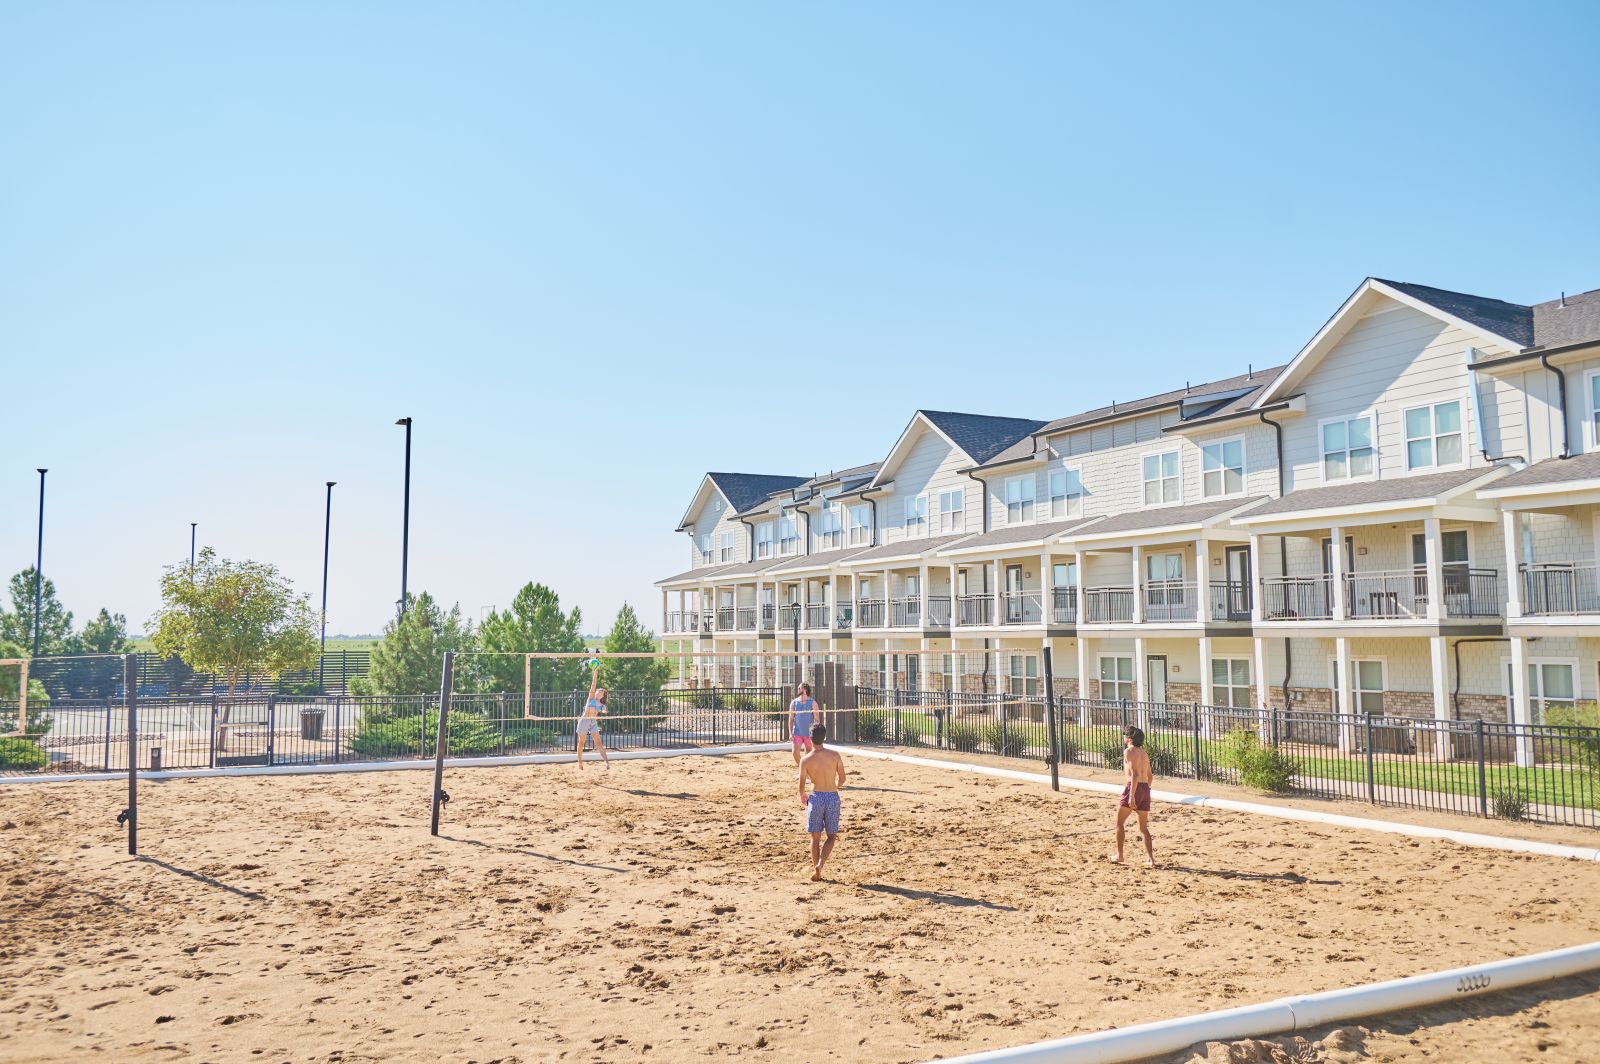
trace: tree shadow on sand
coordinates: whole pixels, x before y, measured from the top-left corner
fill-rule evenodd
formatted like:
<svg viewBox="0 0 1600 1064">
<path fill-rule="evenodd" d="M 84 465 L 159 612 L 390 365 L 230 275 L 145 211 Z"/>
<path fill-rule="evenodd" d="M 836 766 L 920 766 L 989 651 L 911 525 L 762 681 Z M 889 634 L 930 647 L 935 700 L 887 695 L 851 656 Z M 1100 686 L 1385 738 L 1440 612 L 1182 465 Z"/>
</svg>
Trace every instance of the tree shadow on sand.
<svg viewBox="0 0 1600 1064">
<path fill-rule="evenodd" d="M 1312 879 L 1291 871 L 1276 873 L 1263 873 L 1226 869 L 1227 870 L 1199 868 L 1191 866 L 1171 864 L 1158 864 L 1157 871 L 1169 871 L 1201 876 L 1209 876 L 1223 879 L 1323 886 L 1342 886 L 1344 881 Z"/>
<path fill-rule="evenodd" d="M 155 866 L 173 873 L 252 901 L 266 900 L 264 895 L 232 886 L 201 873 L 179 867 L 147 855 L 140 855 L 134 858 L 139 862 Z"/>
<path fill-rule="evenodd" d="M 503 853 L 534 858 L 555 863 L 560 863 L 578 867 L 621 873 L 628 873 L 628 869 L 619 867 L 585 862 L 538 852 L 522 848 L 489 843 L 478 840 L 440 835 L 441 840 L 492 850 Z"/>
<path fill-rule="evenodd" d="M 874 883 L 870 884 L 857 884 L 862 890 L 888 894 L 912 900 L 926 901 L 931 903 L 959 907 L 974 907 L 1003 912 L 1013 912 L 1018 911 L 1013 907 L 976 898 L 934 891 L 922 890 Z"/>
</svg>

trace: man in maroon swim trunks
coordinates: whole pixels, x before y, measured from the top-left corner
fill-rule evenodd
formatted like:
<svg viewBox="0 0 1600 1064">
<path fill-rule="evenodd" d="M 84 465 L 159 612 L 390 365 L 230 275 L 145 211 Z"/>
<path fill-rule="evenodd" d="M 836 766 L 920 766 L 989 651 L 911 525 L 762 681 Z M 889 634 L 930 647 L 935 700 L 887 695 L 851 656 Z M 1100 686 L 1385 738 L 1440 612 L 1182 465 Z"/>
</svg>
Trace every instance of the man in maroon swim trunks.
<svg viewBox="0 0 1600 1064">
<path fill-rule="evenodd" d="M 1125 747 L 1123 755 L 1126 782 L 1119 801 L 1116 825 L 1116 853 L 1109 858 L 1113 863 L 1124 864 L 1125 824 L 1130 815 L 1137 814 L 1139 828 L 1147 855 L 1146 865 L 1154 868 L 1153 842 L 1148 823 L 1153 775 L 1148 753 L 1143 749 L 1144 733 L 1138 727 L 1128 726 L 1122 729 Z"/>
</svg>

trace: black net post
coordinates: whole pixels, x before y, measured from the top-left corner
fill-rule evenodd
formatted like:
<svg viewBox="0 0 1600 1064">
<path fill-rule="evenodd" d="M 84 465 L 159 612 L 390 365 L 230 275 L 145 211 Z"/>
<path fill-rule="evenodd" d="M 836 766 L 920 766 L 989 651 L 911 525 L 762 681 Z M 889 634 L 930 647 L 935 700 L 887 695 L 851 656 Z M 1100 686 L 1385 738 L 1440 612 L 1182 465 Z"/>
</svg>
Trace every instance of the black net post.
<svg viewBox="0 0 1600 1064">
<path fill-rule="evenodd" d="M 1043 661 L 1046 723 L 1048 734 L 1048 756 L 1052 789 L 1059 792 L 1059 776 L 1060 744 L 1057 729 L 1057 715 L 1053 684 L 1052 648 L 1047 643 L 1043 649 Z"/>
<path fill-rule="evenodd" d="M 435 757 L 430 833 L 434 836 L 439 835 L 439 824 L 442 805 L 450 799 L 442 787 L 443 768 L 448 746 L 447 725 L 453 682 L 453 663 L 455 652 L 448 651 L 444 654 Z"/>
<path fill-rule="evenodd" d="M 128 747 L 127 752 L 127 806 L 122 815 L 126 822 L 128 854 L 137 856 L 138 852 L 137 823 L 137 762 L 138 754 L 137 711 L 137 691 L 138 661 L 134 654 L 124 656 L 124 679 L 127 714 Z"/>
</svg>

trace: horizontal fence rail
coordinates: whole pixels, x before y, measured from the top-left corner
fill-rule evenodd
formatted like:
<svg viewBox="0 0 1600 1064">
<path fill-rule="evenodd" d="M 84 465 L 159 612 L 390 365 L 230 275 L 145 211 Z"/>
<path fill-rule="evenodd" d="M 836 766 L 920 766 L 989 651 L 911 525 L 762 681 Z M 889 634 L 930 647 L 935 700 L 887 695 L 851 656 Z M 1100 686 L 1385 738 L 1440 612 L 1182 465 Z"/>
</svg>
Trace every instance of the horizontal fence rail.
<svg viewBox="0 0 1600 1064">
<path fill-rule="evenodd" d="M 42 658 L 30 662 L 30 678 L 41 683 L 51 698 L 80 700 L 113 697 L 120 698 L 124 683 L 123 658 L 111 656 Z M 236 684 L 236 693 L 264 695 L 271 694 L 345 693 L 351 680 L 370 673 L 370 652 L 363 650 L 329 652 L 320 656 L 319 663 L 308 670 L 288 671 L 275 677 L 247 672 Z M 136 654 L 138 696 L 154 698 L 224 694 L 227 687 L 224 678 L 194 671 L 177 658 L 168 659 L 150 651 Z"/>
<path fill-rule="evenodd" d="M 1383 805 L 1483 817 L 1600 827 L 1600 729 L 1295 711 L 1237 706 L 1056 698 L 1057 739 L 1062 764 L 1121 770 L 1124 725 L 1143 728 L 1156 777 L 1228 783 L 1291 796 L 1360 800 Z M 858 687 L 857 741 L 1046 761 L 1049 749 L 1046 703 L 1031 680 L 1019 693 L 918 690 L 876 685 Z M 879 678 L 863 671 L 861 681 Z"/>
</svg>

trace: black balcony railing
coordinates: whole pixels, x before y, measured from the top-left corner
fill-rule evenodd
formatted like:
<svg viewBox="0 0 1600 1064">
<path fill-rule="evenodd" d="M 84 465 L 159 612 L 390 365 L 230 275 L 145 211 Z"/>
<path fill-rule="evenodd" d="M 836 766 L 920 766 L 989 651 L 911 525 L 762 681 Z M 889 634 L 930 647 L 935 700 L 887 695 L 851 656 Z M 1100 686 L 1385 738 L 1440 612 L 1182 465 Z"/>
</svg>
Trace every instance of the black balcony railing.
<svg viewBox="0 0 1600 1064">
<path fill-rule="evenodd" d="M 756 630 L 758 610 L 755 606 L 748 607 L 738 607 L 736 615 L 736 629 L 740 631 L 752 631 Z"/>
<path fill-rule="evenodd" d="M 1041 591 L 1020 591 L 1003 593 L 1001 597 L 1002 623 L 1009 625 L 1038 624 L 1042 618 Z"/>
<path fill-rule="evenodd" d="M 1251 617 L 1250 585 L 1239 581 L 1230 581 L 1224 583 L 1211 585 L 1210 591 L 1211 601 L 1211 612 L 1210 616 L 1212 621 L 1249 621 Z"/>
<path fill-rule="evenodd" d="M 1262 577 L 1260 581 L 1262 617 L 1267 620 L 1287 620 L 1328 619 L 1332 617 L 1332 579 L 1325 575 L 1300 577 L 1292 576 Z"/>
<path fill-rule="evenodd" d="M 1143 602 L 1143 619 L 1147 622 L 1161 623 L 1179 621 L 1191 621 L 1197 619 L 1197 592 L 1194 585 L 1174 580 L 1150 581 L 1142 586 Z"/>
<path fill-rule="evenodd" d="M 951 624 L 952 599 L 948 596 L 928 596 L 928 615 L 925 621 L 925 627 L 936 628 L 948 628 Z"/>
<path fill-rule="evenodd" d="M 993 623 L 994 609 L 994 597 L 987 595 L 969 595 L 958 597 L 958 624 L 964 626 L 979 626 Z"/>
<path fill-rule="evenodd" d="M 890 601 L 891 623 L 893 627 L 921 627 L 921 602 L 920 597 L 902 597 Z"/>
<path fill-rule="evenodd" d="M 1524 595 L 1524 613 L 1529 615 L 1600 614 L 1600 564 L 1575 562 L 1530 563 L 1521 567 Z"/>
<path fill-rule="evenodd" d="M 1133 617 L 1134 591 L 1133 587 L 1082 588 L 1084 603 L 1084 622 L 1089 623 L 1106 623 L 1131 622 Z"/>
<path fill-rule="evenodd" d="M 829 611 L 826 604 L 808 604 L 806 608 L 805 621 L 805 627 L 809 629 L 826 629 L 829 624 Z"/>
<path fill-rule="evenodd" d="M 834 614 L 834 627 L 836 631 L 848 631 L 853 627 L 854 617 L 853 605 L 847 602 L 839 605 Z"/>
<path fill-rule="evenodd" d="M 1448 565 L 1443 567 L 1444 601 L 1445 615 L 1452 617 L 1499 617 L 1504 607 L 1504 599 L 1497 570 Z"/>
<path fill-rule="evenodd" d="M 1427 618 L 1430 606 L 1430 588 L 1426 571 L 1411 569 L 1351 573 L 1344 580 L 1345 616 L 1352 620 L 1406 620 Z M 1261 579 L 1262 613 L 1265 620 L 1325 620 L 1334 618 L 1333 579 L 1325 574 L 1306 577 L 1266 577 Z M 1442 567 L 1442 614 L 1447 617 L 1498 617 L 1504 606 L 1498 571 L 1451 564 Z"/>
<path fill-rule="evenodd" d="M 775 604 L 763 604 L 760 608 L 760 629 L 763 631 L 773 631 L 775 626 L 777 610 Z"/>
<path fill-rule="evenodd" d="M 716 625 L 718 631 L 734 631 L 736 610 L 731 606 L 717 608 Z"/>
<path fill-rule="evenodd" d="M 1059 587 L 1052 589 L 1051 597 L 1051 624 L 1070 624 L 1075 622 L 1077 618 L 1077 587 Z"/>
<path fill-rule="evenodd" d="M 803 607 L 797 603 L 784 604 L 779 609 L 779 628 L 783 630 L 790 630 L 800 623 L 803 613 Z"/>
</svg>

